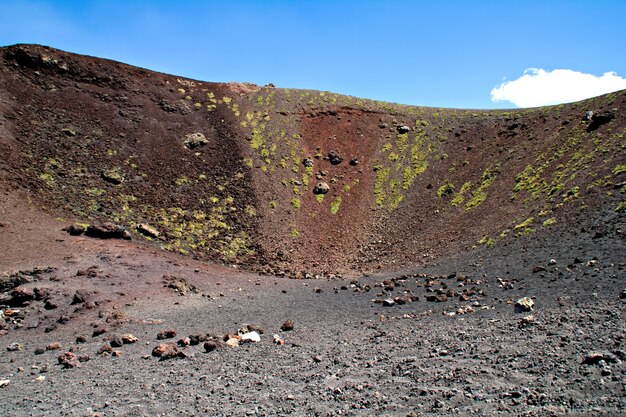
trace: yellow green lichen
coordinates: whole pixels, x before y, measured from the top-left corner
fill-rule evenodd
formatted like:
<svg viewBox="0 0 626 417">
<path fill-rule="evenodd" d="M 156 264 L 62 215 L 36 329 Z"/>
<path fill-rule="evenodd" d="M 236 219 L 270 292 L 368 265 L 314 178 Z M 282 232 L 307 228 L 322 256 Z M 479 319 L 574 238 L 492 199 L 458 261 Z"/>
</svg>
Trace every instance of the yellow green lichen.
<svg viewBox="0 0 626 417">
<path fill-rule="evenodd" d="M 534 217 L 531 217 L 518 224 L 514 227 L 514 230 L 523 229 L 528 227 L 533 224 L 535 220 Z"/>
<path fill-rule="evenodd" d="M 381 165 L 374 165 L 375 176 L 374 193 L 375 199 L 375 203 L 380 206 L 384 205 L 386 194 L 385 187 L 389 178 L 390 171 L 389 168 L 384 167 Z"/>
<path fill-rule="evenodd" d="M 338 196 L 335 199 L 332 203 L 331 201 L 330 210 L 333 215 L 334 215 L 338 213 L 342 200 L 342 198 Z"/>
<path fill-rule="evenodd" d="M 466 204 L 464 209 L 468 211 L 478 206 L 487 199 L 487 195 L 486 190 L 496 178 L 496 174 L 488 168 L 483 172 L 480 181 L 480 185 L 476 190 L 472 192 L 472 197 Z"/>
<path fill-rule="evenodd" d="M 548 227 L 556 223 L 557 221 L 558 220 L 554 217 L 552 217 L 547 219 L 542 223 L 543 228 L 544 227 Z"/>
<path fill-rule="evenodd" d="M 183 177 L 180 177 L 175 180 L 175 184 L 178 186 L 182 186 L 191 184 L 191 180 L 187 177 L 185 176 L 181 176 Z"/>
<path fill-rule="evenodd" d="M 53 175 L 49 173 L 43 173 L 38 176 L 38 178 L 41 180 L 48 186 L 53 186 L 55 183 L 55 179 Z"/>
<path fill-rule="evenodd" d="M 485 236 L 479 240 L 478 243 L 482 245 L 484 245 L 488 247 L 492 247 L 495 246 L 495 240 L 492 238 L 488 236 Z"/>
<path fill-rule="evenodd" d="M 617 165 L 612 171 L 612 172 L 614 175 L 618 175 L 626 173 L 626 164 L 619 164 L 621 165 Z"/>
<path fill-rule="evenodd" d="M 454 196 L 451 201 L 451 205 L 453 206 L 457 206 L 463 203 L 465 199 L 465 193 L 471 190 L 472 186 L 473 186 L 472 182 L 467 182 L 463 184 L 459 190 Z"/>
</svg>

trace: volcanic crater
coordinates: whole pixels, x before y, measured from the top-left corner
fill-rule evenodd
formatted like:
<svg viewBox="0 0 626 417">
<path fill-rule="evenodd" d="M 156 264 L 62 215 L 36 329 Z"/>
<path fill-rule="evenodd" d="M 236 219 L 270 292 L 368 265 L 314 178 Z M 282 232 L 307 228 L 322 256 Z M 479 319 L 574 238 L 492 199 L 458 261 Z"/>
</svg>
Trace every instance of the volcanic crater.
<svg viewBox="0 0 626 417">
<path fill-rule="evenodd" d="M 3 415 L 625 415 L 626 349 L 624 335 L 626 191 L 626 90 L 570 104 L 517 110 L 469 110 L 407 106 L 318 91 L 193 80 L 36 45 L 0 47 L 0 310 L 0 385 Z"/>
</svg>

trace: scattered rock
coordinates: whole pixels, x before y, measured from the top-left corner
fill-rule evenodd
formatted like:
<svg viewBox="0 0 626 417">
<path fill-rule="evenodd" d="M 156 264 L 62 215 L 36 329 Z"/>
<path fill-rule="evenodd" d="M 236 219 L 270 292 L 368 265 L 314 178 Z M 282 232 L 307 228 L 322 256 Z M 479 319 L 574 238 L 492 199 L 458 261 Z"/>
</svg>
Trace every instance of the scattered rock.
<svg viewBox="0 0 626 417">
<path fill-rule="evenodd" d="M 255 331 L 261 335 L 264 334 L 264 330 L 259 326 L 254 324 L 245 324 L 238 332 L 239 334 L 249 332 Z"/>
<path fill-rule="evenodd" d="M 190 150 L 200 148 L 208 144 L 210 142 L 206 138 L 204 134 L 198 132 L 194 133 L 185 135 L 183 142 L 185 147 Z"/>
<path fill-rule="evenodd" d="M 39 301 L 47 299 L 50 295 L 51 290 L 49 288 L 39 287 L 35 287 L 34 289 L 33 287 L 33 292 L 35 299 L 35 300 Z"/>
<path fill-rule="evenodd" d="M 302 162 L 303 166 L 308 167 L 312 167 L 313 165 L 313 161 L 312 159 L 307 157 L 308 158 L 304 158 Z"/>
<path fill-rule="evenodd" d="M 124 174 L 120 168 L 117 167 L 112 169 L 104 171 L 101 174 L 102 178 L 106 181 L 112 184 L 117 185 L 121 184 L 124 180 L 125 178 Z"/>
<path fill-rule="evenodd" d="M 56 350 L 60 350 L 61 348 L 61 344 L 58 342 L 54 342 L 49 344 L 45 347 L 46 352 L 47 351 Z"/>
<path fill-rule="evenodd" d="M 39 347 L 40 348 L 36 348 L 34 352 L 35 355 L 40 355 L 45 353 L 46 349 Z"/>
<path fill-rule="evenodd" d="M 133 335 L 129 333 L 121 336 L 121 337 L 123 344 L 132 344 L 137 342 L 138 340 L 138 338 Z"/>
<path fill-rule="evenodd" d="M 93 332 L 92 335 L 92 337 L 97 337 L 109 331 L 107 327 L 100 326 L 102 327 L 96 327 Z"/>
<path fill-rule="evenodd" d="M 117 335 L 111 335 L 108 340 L 108 341 L 112 348 L 113 347 L 121 347 L 124 343 L 121 336 Z"/>
<path fill-rule="evenodd" d="M 14 342 L 7 347 L 7 351 L 22 351 L 23 349 L 23 345 L 19 343 L 15 342 Z"/>
<path fill-rule="evenodd" d="M 28 289 L 20 288 L 19 287 L 12 290 L 9 295 L 10 298 L 8 299 L 7 304 L 12 307 L 21 307 L 26 305 L 35 299 L 35 296 L 32 290 Z"/>
<path fill-rule="evenodd" d="M 252 332 L 245 333 L 241 335 L 240 342 L 243 343 L 255 343 L 260 342 L 261 339 L 259 334 L 255 331 L 250 331 Z"/>
<path fill-rule="evenodd" d="M 49 299 L 47 300 L 46 300 L 43 307 L 45 308 L 43 309 L 50 310 L 57 309 L 59 306 L 59 300 Z"/>
<path fill-rule="evenodd" d="M 606 111 L 604 112 L 591 115 L 591 122 L 587 128 L 587 132 L 590 132 L 596 130 L 603 125 L 608 123 L 616 117 L 614 112 L 610 111 Z"/>
<path fill-rule="evenodd" d="M 391 280 L 384 280 L 382 283 L 383 289 L 386 291 L 393 291 L 393 290 L 395 287 L 395 285 L 393 281 Z"/>
<path fill-rule="evenodd" d="M 281 345 L 281 346 L 285 344 L 284 338 L 283 340 L 279 335 L 275 334 L 273 336 L 273 343 L 277 345 Z"/>
<path fill-rule="evenodd" d="M 190 338 L 188 337 L 183 337 L 185 338 L 180 339 L 177 341 L 177 345 L 181 347 L 185 347 L 190 345 Z"/>
<path fill-rule="evenodd" d="M 68 136 L 76 136 L 77 133 L 76 132 L 73 128 L 63 128 L 60 130 Z"/>
<path fill-rule="evenodd" d="M 313 193 L 317 195 L 321 195 L 326 194 L 330 191 L 330 189 L 329 185 L 325 182 L 319 182 L 313 189 Z"/>
<path fill-rule="evenodd" d="M 391 307 L 395 305 L 396 304 L 394 300 L 390 298 L 389 298 L 382 301 L 382 305 L 386 307 Z"/>
<path fill-rule="evenodd" d="M 206 352 L 210 352 L 218 350 L 221 350 L 225 348 L 225 344 L 222 342 L 218 340 L 210 340 L 205 342 L 203 346 Z"/>
<path fill-rule="evenodd" d="M 528 326 L 535 323 L 535 316 L 533 315 L 529 315 L 524 317 L 520 320 L 520 325 L 523 326 Z"/>
<path fill-rule="evenodd" d="M 7 379 L 4 379 L 0 380 L 0 388 L 2 388 L 8 386 L 10 382 L 11 381 Z"/>
<path fill-rule="evenodd" d="M 82 224 L 74 223 L 62 229 L 64 231 L 73 236 L 77 236 L 81 235 L 86 232 L 87 228 L 87 225 Z"/>
<path fill-rule="evenodd" d="M 467 314 L 475 312 L 474 308 L 471 306 L 463 306 L 465 307 L 460 307 L 456 312 L 456 314 L 461 315 Z"/>
<path fill-rule="evenodd" d="M 137 231 L 145 236 L 155 239 L 159 237 L 160 236 L 160 232 L 155 228 L 147 224 L 143 223 L 142 223 L 135 226 Z"/>
<path fill-rule="evenodd" d="M 160 340 L 168 339 L 176 337 L 177 334 L 175 330 L 173 329 L 168 329 L 162 331 L 157 334 L 157 339 Z"/>
<path fill-rule="evenodd" d="M 586 121 L 591 121 L 594 114 L 594 112 L 592 111 L 587 111 L 584 113 L 583 120 Z"/>
<path fill-rule="evenodd" d="M 337 165 L 343 162 L 343 158 L 342 158 L 336 154 L 332 149 L 328 154 L 328 158 L 329 162 L 333 165 Z"/>
<path fill-rule="evenodd" d="M 420 299 L 416 296 L 404 295 L 403 296 L 395 297 L 393 300 L 396 304 L 401 305 L 408 304 L 419 300 Z"/>
<path fill-rule="evenodd" d="M 32 280 L 29 277 L 22 273 L 15 273 L 7 277 L 3 276 L 0 280 L 0 292 L 4 293 L 9 291 L 23 284 L 30 282 Z"/>
<path fill-rule="evenodd" d="M 86 230 L 85 235 L 90 237 L 102 239 L 123 239 L 130 240 L 131 238 L 130 233 L 123 227 L 110 222 L 106 222 L 101 225 L 89 225 Z"/>
<path fill-rule="evenodd" d="M 76 337 L 75 342 L 77 344 L 82 344 L 87 342 L 88 338 L 88 336 L 86 335 L 80 335 Z"/>
<path fill-rule="evenodd" d="M 76 368 L 80 367 L 80 362 L 78 357 L 75 353 L 69 352 L 65 352 L 65 353 L 59 356 L 58 359 L 58 363 L 64 367 L 65 368 Z"/>
<path fill-rule="evenodd" d="M 352 166 L 356 166 L 360 163 L 359 162 L 357 158 L 354 158 L 350 160 L 349 163 Z"/>
<path fill-rule="evenodd" d="M 105 343 L 98 349 L 97 353 L 100 354 L 108 354 L 112 353 L 113 350 L 111 345 L 109 343 Z"/>
<path fill-rule="evenodd" d="M 291 320 L 287 320 L 282 324 L 280 329 L 283 331 L 292 331 L 294 328 L 294 322 Z"/>
<path fill-rule="evenodd" d="M 534 301 L 529 297 L 522 297 L 524 298 L 518 299 L 515 303 L 515 311 L 518 312 L 528 312 L 533 310 L 534 306 Z"/>
<path fill-rule="evenodd" d="M 190 345 L 194 346 L 199 344 L 210 339 L 210 336 L 206 334 L 197 334 L 195 335 L 190 335 L 189 337 Z"/>
<path fill-rule="evenodd" d="M 241 337 L 230 337 L 226 340 L 225 344 L 230 347 L 234 348 L 239 346 L 240 338 Z"/>
<path fill-rule="evenodd" d="M 80 304 L 86 302 L 89 298 L 91 294 L 88 291 L 79 289 L 74 293 L 73 298 L 71 304 L 75 305 L 76 304 Z"/>
<path fill-rule="evenodd" d="M 616 355 L 610 352 L 606 351 L 592 351 L 588 353 L 583 357 L 583 363 L 585 364 L 592 365 L 600 363 L 601 360 L 607 363 L 619 363 L 620 361 Z"/>
<path fill-rule="evenodd" d="M 551 259 L 548 261 L 548 265 L 551 266 L 553 266 L 557 264 L 557 263 L 556 259 Z"/>
<path fill-rule="evenodd" d="M 181 359 L 184 359 L 189 358 L 195 356 L 187 350 L 179 350 L 178 354 L 176 356 Z"/>
<path fill-rule="evenodd" d="M 411 131 L 411 129 L 409 126 L 405 125 L 401 125 L 397 127 L 397 129 L 398 133 L 403 134 L 403 133 L 407 133 Z"/>
<path fill-rule="evenodd" d="M 171 359 L 175 357 L 180 353 L 177 347 L 174 343 L 163 343 L 165 344 L 160 344 L 154 348 L 152 352 L 152 356 L 161 358 L 159 360 L 164 360 Z"/>
<path fill-rule="evenodd" d="M 620 295 L 620 299 L 624 300 L 625 298 L 626 300 L 626 289 L 625 289 L 621 291 Z"/>
<path fill-rule="evenodd" d="M 169 275 L 163 275 L 163 279 L 164 287 L 173 289 L 177 292 L 182 296 L 186 295 L 188 293 L 199 293 L 198 288 L 191 284 L 186 281 L 186 279 Z"/>
<path fill-rule="evenodd" d="M 533 273 L 546 272 L 547 270 L 546 268 L 540 265 L 538 265 L 534 267 L 532 271 Z"/>
<path fill-rule="evenodd" d="M 430 294 L 425 297 L 427 302 L 445 302 L 449 299 L 448 298 L 446 294 Z"/>
</svg>

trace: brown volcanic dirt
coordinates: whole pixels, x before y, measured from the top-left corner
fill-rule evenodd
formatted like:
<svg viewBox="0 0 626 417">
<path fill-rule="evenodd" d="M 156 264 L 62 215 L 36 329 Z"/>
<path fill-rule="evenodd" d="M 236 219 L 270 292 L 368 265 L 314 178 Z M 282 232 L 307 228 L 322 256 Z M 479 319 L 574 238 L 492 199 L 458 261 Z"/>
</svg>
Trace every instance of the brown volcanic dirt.
<svg viewBox="0 0 626 417">
<path fill-rule="evenodd" d="M 2 49 L 0 72 L 0 257 L 1 272 L 0 373 L 3 415 L 607 415 L 625 415 L 624 276 L 624 209 L 616 209 L 624 193 L 624 92 L 563 106 L 509 112 L 414 108 L 317 92 L 194 81 L 37 46 L 21 45 Z M 201 345 L 180 348 L 188 357 L 162 361 L 151 356 L 159 331 L 175 329 L 179 339 L 189 335 L 234 333 L 246 323 L 265 329 L 260 342 L 206 353 Z M 96 224 L 110 220 L 130 230 L 132 240 L 103 240 L 66 234 L 61 229 L 73 222 Z M 139 342 L 112 348 L 116 355 L 98 353 L 112 335 L 137 335 Z M 56 357 L 68 351 L 90 359 L 77 368 L 63 369 Z M 534 312 L 515 313 L 514 301 L 527 295 L 535 300 Z M 183 144 L 187 134 L 203 133 L 207 145 L 189 149 Z M 146 238 L 135 228 L 141 222 L 158 229 L 159 238 Z M 611 115 L 598 125 L 582 119 L 587 110 Z M 331 187 L 321 203 L 311 192 L 321 180 Z M 331 150 L 344 159 L 335 166 L 326 158 Z M 296 323 L 292 332 L 279 330 L 287 319 Z M 273 345 L 272 334 L 278 334 L 287 344 Z M 169 285 L 174 282 L 188 291 L 183 295 Z M 285 275 L 322 279 L 286 280 Z M 398 133 L 405 124 L 411 129 L 405 137 Z M 62 350 L 43 349 L 58 341 Z M 312 171 L 301 163 L 311 157 Z M 23 350 L 7 350 L 18 342 Z"/>
<path fill-rule="evenodd" d="M 99 59 L 78 56 L 43 47 L 24 45 L 4 48 L 0 76 L 2 100 L 2 151 L 6 186 L 29 190 L 36 204 L 49 211 L 84 222 L 112 221 L 128 228 L 136 239 L 147 240 L 134 227 L 145 222 L 161 233 L 152 243 L 161 248 L 210 260 L 241 264 L 256 270 L 293 276 L 342 274 L 355 275 L 362 271 L 413 265 L 442 254 L 459 253 L 490 239 L 495 243 L 510 239 L 515 226 L 533 218 L 525 233 L 543 229 L 545 220 L 565 221 L 579 210 L 608 203 L 617 206 L 624 173 L 616 168 L 624 161 L 624 91 L 570 105 L 515 111 L 469 111 L 401 106 L 318 92 L 202 82 L 174 77 Z M 320 203 L 311 191 L 320 180 L 329 184 L 331 190 Z M 188 150 L 184 140 L 195 133 L 203 136 L 206 144 Z M 587 110 L 613 116 L 600 123 L 582 120 Z M 332 150 L 344 160 L 334 166 L 327 157 Z M 309 171 L 301 162 L 307 157 L 314 162 Z M 358 157 L 358 166 L 347 162 Z M 450 193 L 440 192 L 449 183 Z M 402 135 L 401 125 L 411 130 Z"/>
</svg>

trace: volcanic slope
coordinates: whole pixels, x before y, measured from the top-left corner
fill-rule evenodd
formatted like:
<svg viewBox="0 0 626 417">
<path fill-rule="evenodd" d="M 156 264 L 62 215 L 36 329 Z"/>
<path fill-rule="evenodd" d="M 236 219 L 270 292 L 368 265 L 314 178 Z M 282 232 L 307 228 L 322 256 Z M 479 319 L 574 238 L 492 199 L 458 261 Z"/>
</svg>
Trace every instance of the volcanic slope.
<svg viewBox="0 0 626 417">
<path fill-rule="evenodd" d="M 572 104 L 532 109 L 501 111 L 458 110 L 405 106 L 316 91 L 285 89 L 241 83 L 209 83 L 154 72 L 103 59 L 77 55 L 37 45 L 17 45 L 0 49 L 0 178 L 2 189 L 25 192 L 34 204 L 55 216 L 80 223 L 112 222 L 128 228 L 133 239 L 196 258 L 238 265 L 273 275 L 302 277 L 347 275 L 379 269 L 398 270 L 484 245 L 490 247 L 547 233 L 557 224 L 565 225 L 578 214 L 607 208 L 622 213 L 626 210 L 626 116 L 626 91 L 618 92 Z"/>
</svg>

